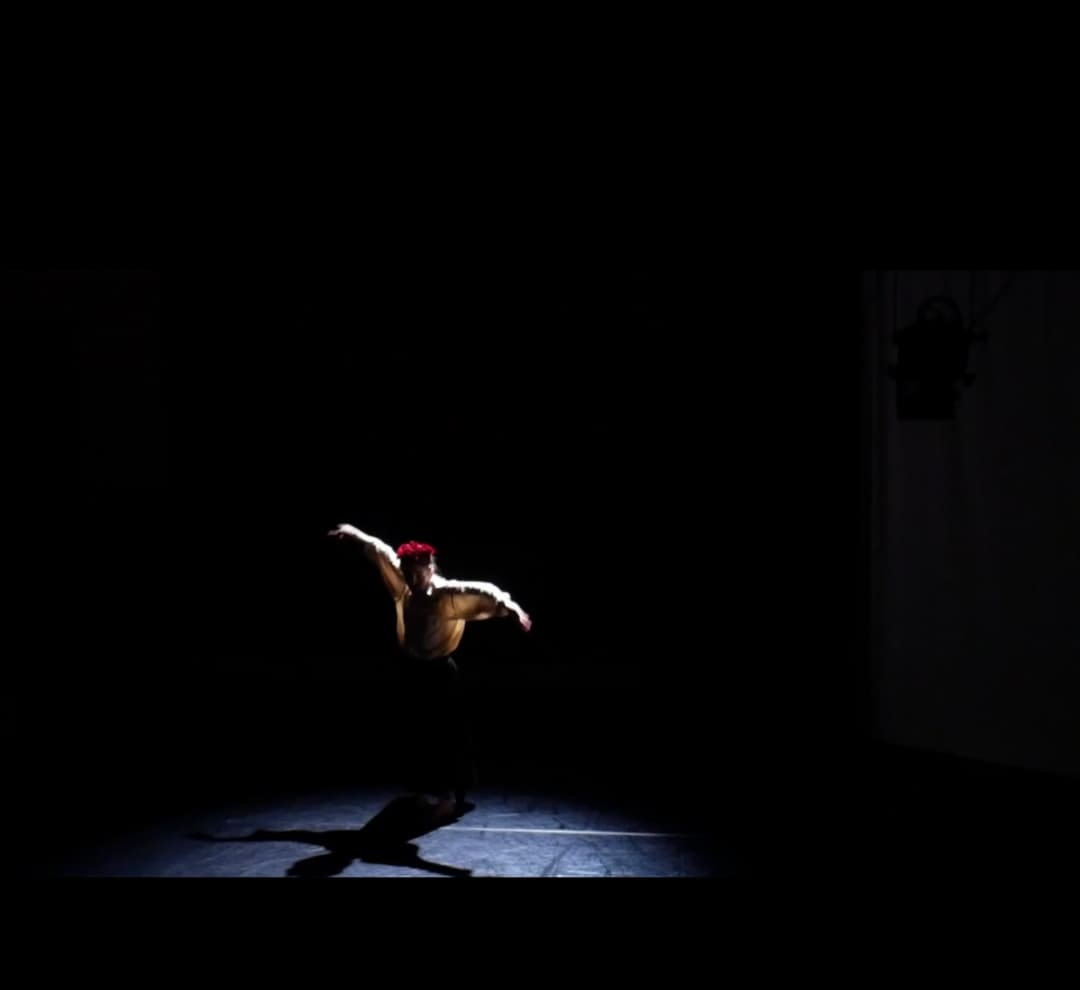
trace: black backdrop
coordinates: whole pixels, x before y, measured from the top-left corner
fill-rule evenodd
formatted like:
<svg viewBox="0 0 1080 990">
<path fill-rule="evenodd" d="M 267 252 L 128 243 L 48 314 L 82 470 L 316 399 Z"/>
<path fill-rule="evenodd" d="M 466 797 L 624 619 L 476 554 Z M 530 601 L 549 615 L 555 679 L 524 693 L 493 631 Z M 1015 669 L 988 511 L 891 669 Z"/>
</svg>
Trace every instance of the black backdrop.
<svg viewBox="0 0 1080 990">
<path fill-rule="evenodd" d="M 860 388 L 855 334 L 809 341 L 763 320 L 762 288 L 783 285 L 784 269 L 724 271 L 705 254 L 676 257 L 659 245 L 650 250 L 556 252 L 545 247 L 405 257 L 390 251 L 335 265 L 240 262 L 157 272 L 20 273 L 8 281 L 25 320 L 67 344 L 78 464 L 42 500 L 63 522 L 42 561 L 55 620 L 15 672 L 14 762 L 27 785 L 67 806 L 80 794 L 131 809 L 197 799 L 203 791 L 376 778 L 407 715 L 385 674 L 393 655 L 391 606 L 369 564 L 323 536 L 330 525 L 347 520 L 393 543 L 413 537 L 437 544 L 446 574 L 495 581 L 512 592 L 535 618 L 530 636 L 501 621 L 469 629 L 460 658 L 475 680 L 487 763 L 510 782 L 542 772 L 645 793 L 697 793 L 705 808 L 726 790 L 728 810 L 755 808 L 755 828 L 812 779 L 816 788 L 842 765 L 865 721 Z"/>
</svg>

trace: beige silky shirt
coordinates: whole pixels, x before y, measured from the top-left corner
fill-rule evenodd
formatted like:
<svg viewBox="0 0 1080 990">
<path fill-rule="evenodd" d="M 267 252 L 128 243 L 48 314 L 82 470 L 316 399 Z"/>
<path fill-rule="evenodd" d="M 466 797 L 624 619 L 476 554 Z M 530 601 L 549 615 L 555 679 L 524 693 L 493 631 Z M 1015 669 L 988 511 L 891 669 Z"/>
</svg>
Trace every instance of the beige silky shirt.
<svg viewBox="0 0 1080 990">
<path fill-rule="evenodd" d="M 436 575 L 427 595 L 415 594 L 405 582 L 397 555 L 390 546 L 372 537 L 365 537 L 365 553 L 376 563 L 384 583 L 394 598 L 396 609 L 398 642 L 406 654 L 421 659 L 432 659 L 449 656 L 457 649 L 463 636 L 466 622 L 516 614 L 519 609 L 507 593 L 490 583 L 452 580 Z"/>
</svg>

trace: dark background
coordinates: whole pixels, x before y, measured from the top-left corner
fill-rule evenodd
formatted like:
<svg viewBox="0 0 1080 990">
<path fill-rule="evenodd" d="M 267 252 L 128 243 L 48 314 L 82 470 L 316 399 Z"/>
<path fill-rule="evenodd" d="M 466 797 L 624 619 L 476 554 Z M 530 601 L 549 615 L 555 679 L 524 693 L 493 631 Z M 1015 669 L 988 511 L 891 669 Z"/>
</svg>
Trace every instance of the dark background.
<svg viewBox="0 0 1080 990">
<path fill-rule="evenodd" d="M 392 245 L 331 264 L 285 264 L 280 257 L 164 270 L 9 271 L 4 292 L 25 338 L 51 342 L 68 402 L 56 408 L 54 471 L 28 491 L 49 519 L 30 570 L 32 635 L 9 666 L 8 751 L 12 792 L 33 803 L 42 844 L 107 832 L 228 796 L 395 782 L 411 714 L 394 666 L 393 608 L 372 567 L 351 547 L 326 540 L 326 529 L 346 520 L 394 544 L 416 538 L 437 544 L 444 573 L 498 582 L 533 615 L 531 635 L 504 621 L 471 625 L 458 656 L 473 697 L 483 779 L 490 786 L 572 785 L 661 808 L 676 804 L 734 837 L 762 863 L 945 862 L 961 848 L 978 852 L 1064 835 L 1076 805 L 1029 774 L 1075 772 L 1077 745 L 1066 718 L 1039 733 L 1076 693 L 1067 578 L 1075 579 L 1072 502 L 1052 477 L 1076 478 L 1065 418 L 1007 395 L 1015 431 L 1058 438 L 1039 447 L 1042 488 L 1006 487 L 1003 498 L 1062 535 L 1028 569 L 1058 577 L 1039 648 L 1025 664 L 991 648 L 993 687 L 977 644 L 935 661 L 933 638 L 918 640 L 888 592 L 914 580 L 915 560 L 949 559 L 958 588 L 972 560 L 941 542 L 963 513 L 941 530 L 896 515 L 897 491 L 936 476 L 935 449 L 965 427 L 923 424 L 913 432 L 889 421 L 886 308 L 875 295 L 892 273 L 865 273 L 862 316 L 847 333 L 834 319 L 826 278 L 788 265 L 721 267 L 663 244 L 579 243 L 568 237 L 426 247 Z M 993 439 L 982 418 L 983 467 L 968 492 L 995 485 Z M 1066 272 L 1031 314 L 1067 312 Z M 1013 310 L 1012 350 L 1030 355 L 1022 308 Z M 1058 380 L 1077 353 L 1063 342 L 1053 366 Z M 996 395 L 1007 394 L 1009 360 L 1002 349 Z M 948 669 L 952 694 L 925 684 Z M 973 715 L 970 698 L 999 699 Z"/>
<path fill-rule="evenodd" d="M 109 827 L 228 793 L 395 780 L 395 759 L 411 715 L 395 679 L 392 606 L 370 563 L 324 534 L 346 520 L 394 544 L 413 538 L 435 543 L 446 575 L 494 581 L 511 592 L 535 619 L 529 636 L 507 621 L 471 625 L 458 656 L 475 701 L 482 772 L 490 785 L 569 782 L 658 804 L 677 799 L 707 817 L 755 806 L 748 793 L 786 794 L 814 740 L 855 732 L 860 715 L 859 438 L 858 346 L 816 354 L 824 370 L 813 378 L 816 478 L 800 478 L 789 460 L 803 445 L 805 391 L 776 404 L 791 374 L 741 312 L 726 328 L 717 317 L 761 272 L 724 275 L 661 244 L 633 251 L 556 241 L 425 252 L 376 251 L 348 265 L 218 264 L 180 270 L 9 271 L 6 295 L 28 336 L 46 337 L 65 351 L 67 397 L 56 432 L 72 455 L 38 495 L 50 518 L 35 562 L 48 603 L 27 656 L 12 669 L 13 774 L 48 809 L 78 809 L 82 827 Z"/>
</svg>

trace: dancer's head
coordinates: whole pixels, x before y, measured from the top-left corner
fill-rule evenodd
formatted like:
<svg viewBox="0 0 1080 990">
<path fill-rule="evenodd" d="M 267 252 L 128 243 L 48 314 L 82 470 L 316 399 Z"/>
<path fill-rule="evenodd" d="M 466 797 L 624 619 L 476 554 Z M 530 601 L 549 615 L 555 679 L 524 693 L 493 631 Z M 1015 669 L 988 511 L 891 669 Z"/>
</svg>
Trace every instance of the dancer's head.
<svg viewBox="0 0 1080 990">
<path fill-rule="evenodd" d="M 414 591 L 426 591 L 431 585 L 437 572 L 435 561 L 436 549 L 429 544 L 410 541 L 398 547 L 397 554 L 401 561 L 402 572 L 409 587 Z"/>
</svg>

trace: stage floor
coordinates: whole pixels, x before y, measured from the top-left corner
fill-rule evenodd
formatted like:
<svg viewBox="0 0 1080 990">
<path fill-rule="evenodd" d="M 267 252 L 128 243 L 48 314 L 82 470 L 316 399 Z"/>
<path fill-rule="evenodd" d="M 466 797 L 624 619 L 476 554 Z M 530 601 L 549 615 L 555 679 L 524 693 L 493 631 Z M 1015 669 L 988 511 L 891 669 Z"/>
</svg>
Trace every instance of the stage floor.
<svg viewBox="0 0 1080 990">
<path fill-rule="evenodd" d="M 469 797 L 476 807 L 457 818 L 439 819 L 409 797 L 376 787 L 328 793 L 285 794 L 248 803 L 223 804 L 171 817 L 125 834 L 121 832 L 56 857 L 45 872 L 61 877 L 531 877 L 592 878 L 615 877 L 718 877 L 738 875 L 742 865 L 734 845 L 715 832 L 695 830 L 693 821 L 678 813 L 636 812 L 603 800 L 552 791 L 479 791 Z"/>
</svg>

